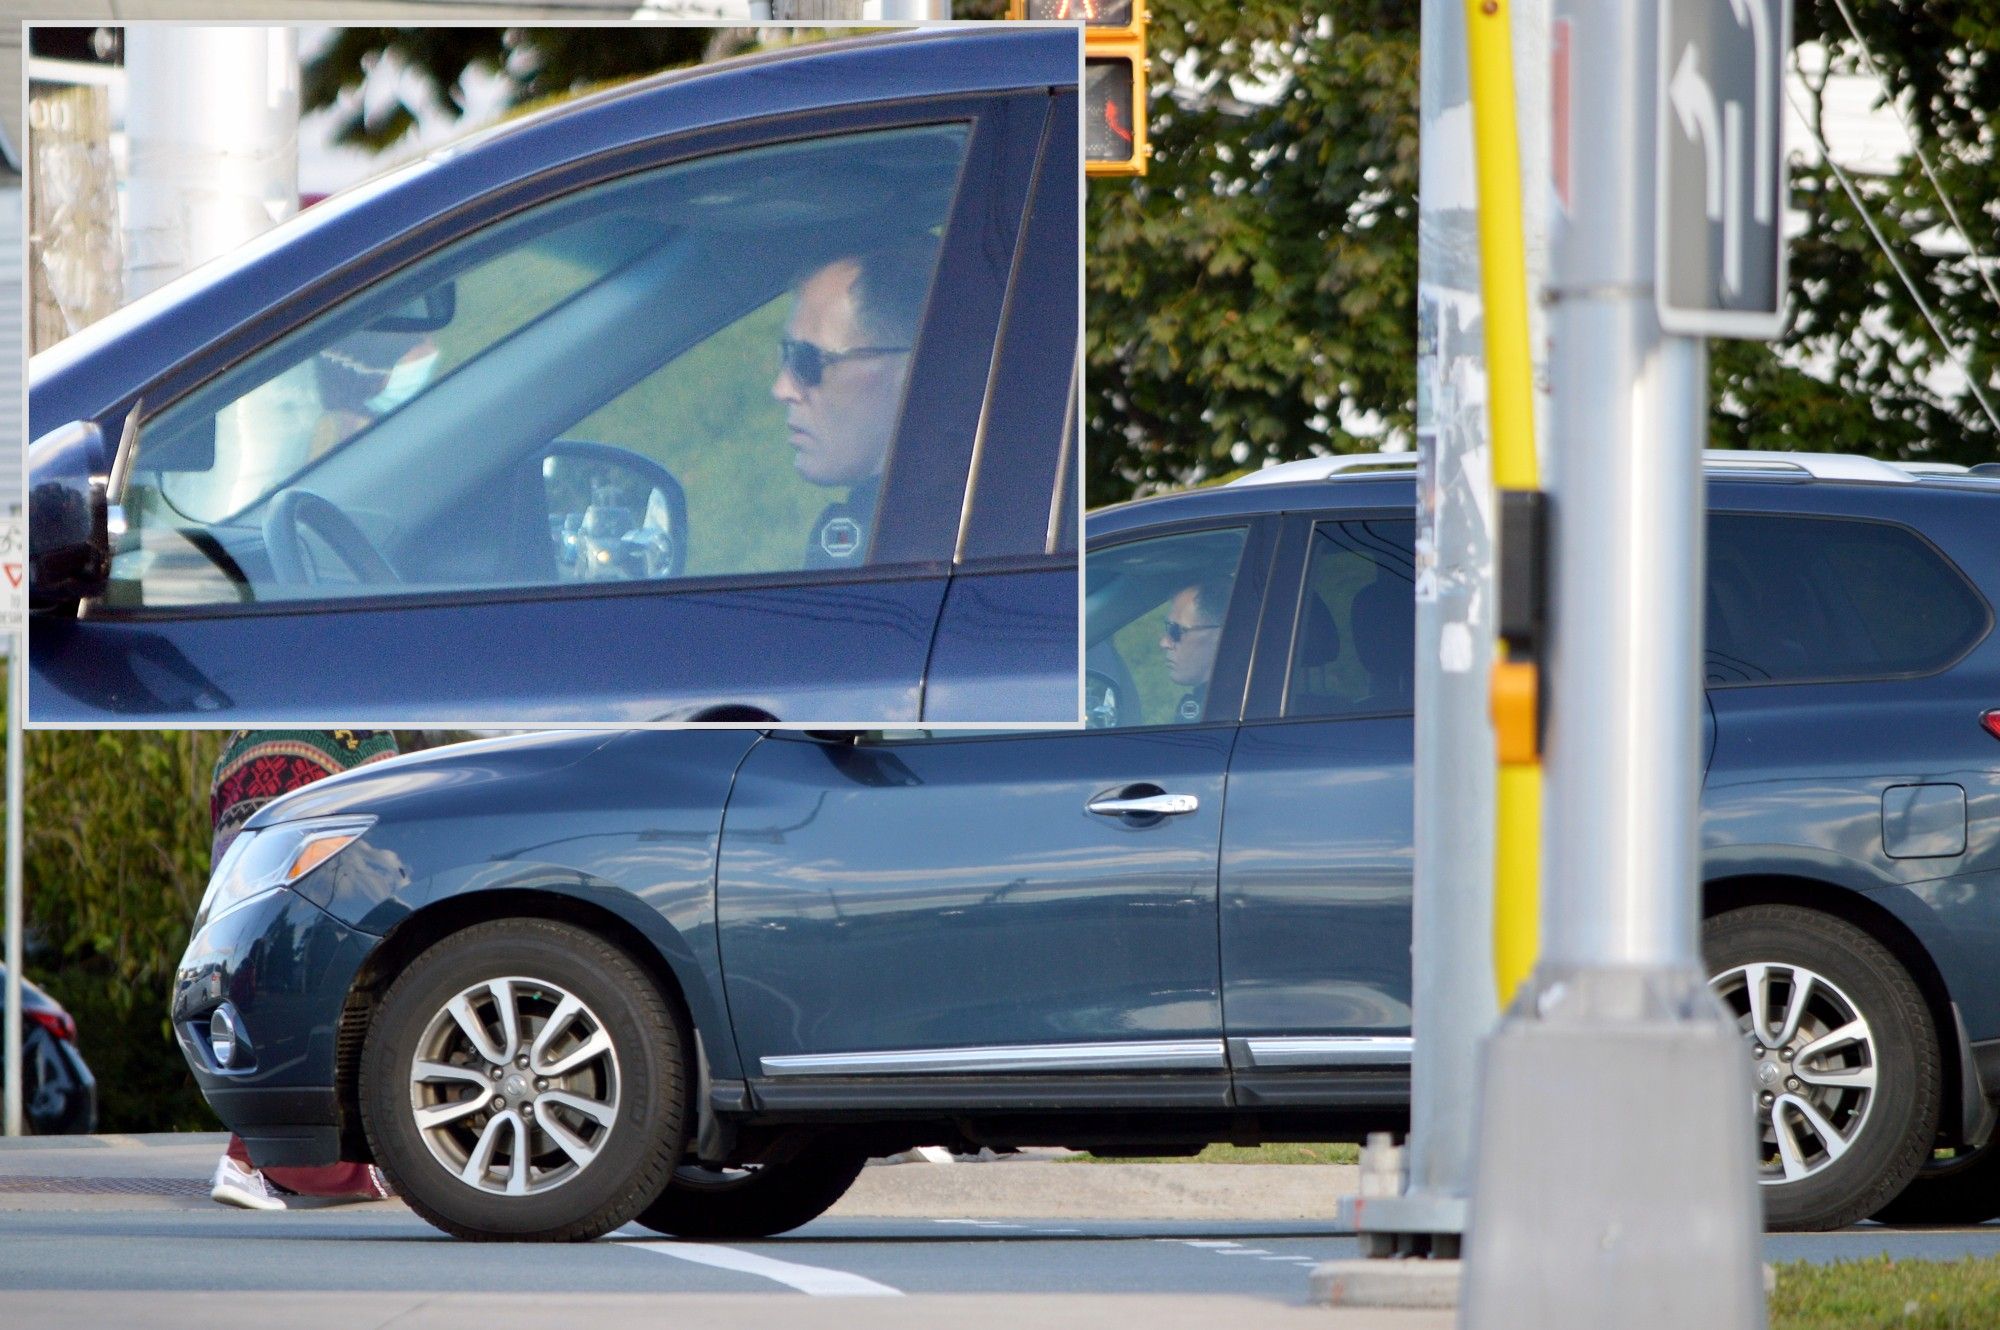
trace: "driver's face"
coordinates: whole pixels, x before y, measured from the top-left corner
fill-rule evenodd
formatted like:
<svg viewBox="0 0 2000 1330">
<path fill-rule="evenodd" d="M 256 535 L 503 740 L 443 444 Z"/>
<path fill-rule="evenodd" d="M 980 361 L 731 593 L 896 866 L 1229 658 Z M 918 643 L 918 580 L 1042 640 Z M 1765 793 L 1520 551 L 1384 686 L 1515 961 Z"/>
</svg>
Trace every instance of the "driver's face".
<svg viewBox="0 0 2000 1330">
<path fill-rule="evenodd" d="M 882 474 L 909 360 L 907 352 L 861 355 L 825 364 L 818 385 L 803 385 L 789 368 L 781 368 L 770 391 L 785 407 L 789 441 L 795 450 L 794 465 L 801 478 L 820 486 L 852 485 Z M 856 312 L 854 290 L 860 267 L 851 260 L 841 260 L 822 268 L 800 284 L 784 335 L 793 340 L 813 344 L 825 355 L 834 356 L 866 345 Z"/>
<path fill-rule="evenodd" d="M 1220 622 L 1211 623 L 1198 617 L 1196 606 L 1197 596 L 1195 588 L 1189 587 L 1177 594 L 1169 606 L 1167 623 L 1178 627 L 1164 630 L 1159 641 L 1172 682 L 1184 688 L 1194 688 L 1206 683 L 1211 675 L 1219 642 Z"/>
</svg>

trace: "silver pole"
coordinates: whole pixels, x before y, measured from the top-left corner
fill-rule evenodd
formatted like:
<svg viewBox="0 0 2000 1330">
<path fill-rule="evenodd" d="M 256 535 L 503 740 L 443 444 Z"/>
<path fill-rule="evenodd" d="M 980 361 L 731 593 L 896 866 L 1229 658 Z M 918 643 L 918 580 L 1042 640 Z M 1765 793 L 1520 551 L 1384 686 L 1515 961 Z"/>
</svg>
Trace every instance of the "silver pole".
<svg viewBox="0 0 2000 1330">
<path fill-rule="evenodd" d="M 1497 1016 L 1491 949 L 1496 755 L 1486 696 L 1493 651 L 1493 540 L 1483 515 L 1491 447 L 1485 406 L 1478 234 L 1464 8 L 1461 0 L 1423 0 L 1420 19 L 1422 171 L 1419 194 L 1418 494 L 1416 559 L 1411 1124 L 1405 1160 L 1374 1158 L 1382 1145 L 1370 1142 L 1367 1171 L 1392 1176 L 1406 1163 L 1406 1184 L 1399 1195 L 1342 1197 L 1341 1218 L 1355 1226 L 1365 1256 L 1457 1255 L 1470 1187 L 1476 1054 Z"/>
<path fill-rule="evenodd" d="M 1372 1173 L 1393 1173 L 1404 1162 L 1404 1189 L 1399 1195 L 1344 1197 L 1340 1208 L 1370 1256 L 1457 1257 L 1472 1185 L 1478 1050 L 1498 1017 L 1493 956 L 1496 754 L 1487 701 L 1496 630 L 1493 532 L 1488 527 L 1491 443 L 1486 401 L 1479 235 L 1466 17 L 1463 0 L 1423 0 L 1421 12 L 1421 173 L 1419 198 L 1418 497 L 1414 792 L 1412 1109 L 1405 1161 L 1368 1159 Z M 1512 16 L 1530 299 L 1535 315 L 1547 277 L 1548 0 L 1516 0 Z"/>
<path fill-rule="evenodd" d="M 1462 1319 L 1466 1327 L 1531 1326 L 1560 1330 L 1762 1327 L 1760 1210 L 1754 1181 L 1747 1063 L 1705 982 L 1698 949 L 1698 832 L 1704 533 L 1700 454 L 1706 422 L 1704 342 L 1662 335 L 1654 305 L 1655 113 L 1659 0 L 1558 0 L 1557 15 L 1572 24 L 1573 107 L 1573 215 L 1556 240 L 1553 277 L 1554 499 L 1541 961 L 1487 1047 Z"/>
<path fill-rule="evenodd" d="M 4 1128 L 6 1136 L 24 1135 L 23 1102 L 23 1042 L 22 967 L 23 901 L 22 890 L 23 786 L 21 722 L 25 705 L 25 632 L 14 633 L 8 660 L 8 703 L 6 721 L 5 946 L 6 977 L 4 1035 Z"/>
</svg>

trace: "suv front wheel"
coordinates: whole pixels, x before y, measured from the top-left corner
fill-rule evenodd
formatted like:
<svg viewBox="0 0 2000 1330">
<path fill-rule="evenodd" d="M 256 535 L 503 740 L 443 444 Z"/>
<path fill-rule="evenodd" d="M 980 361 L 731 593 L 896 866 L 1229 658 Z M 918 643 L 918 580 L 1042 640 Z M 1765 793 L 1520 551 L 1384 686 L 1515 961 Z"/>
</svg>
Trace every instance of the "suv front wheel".
<svg viewBox="0 0 2000 1330">
<path fill-rule="evenodd" d="M 545 919 L 511 919 L 479 924 L 443 939 L 413 961 L 389 988 L 369 1030 L 361 1064 L 360 1108 L 373 1155 L 417 1214 L 449 1233 L 472 1239 L 564 1241 L 594 1238 L 631 1220 L 662 1191 L 683 1148 L 684 1065 L 678 1027 L 658 988 L 627 953 L 587 930 Z"/>
<path fill-rule="evenodd" d="M 1704 923 L 1703 948 L 1713 988 L 1743 1035 L 1753 1067 L 1752 1109 L 1760 1142 L 1759 1173 L 1767 1227 L 1776 1230 L 1822 1230 L 1843 1227 L 1873 1214 L 1905 1187 L 1928 1155 L 1938 1120 L 1941 1077 L 1939 1048 L 1926 1005 L 1913 980 L 1887 949 L 1864 931 L 1836 917 L 1793 906 L 1759 904 L 1715 916 Z"/>
</svg>

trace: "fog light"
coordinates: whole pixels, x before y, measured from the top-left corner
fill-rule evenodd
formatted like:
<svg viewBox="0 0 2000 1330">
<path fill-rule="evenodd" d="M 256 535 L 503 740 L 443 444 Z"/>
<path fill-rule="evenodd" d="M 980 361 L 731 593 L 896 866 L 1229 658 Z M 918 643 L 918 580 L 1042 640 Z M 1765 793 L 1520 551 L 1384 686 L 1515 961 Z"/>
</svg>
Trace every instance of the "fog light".
<svg viewBox="0 0 2000 1330">
<path fill-rule="evenodd" d="M 238 1038 L 236 1023 L 227 1006 L 215 1010 L 210 1018 L 208 1038 L 211 1052 L 218 1066 L 225 1068 L 230 1066 L 236 1053 Z"/>
</svg>

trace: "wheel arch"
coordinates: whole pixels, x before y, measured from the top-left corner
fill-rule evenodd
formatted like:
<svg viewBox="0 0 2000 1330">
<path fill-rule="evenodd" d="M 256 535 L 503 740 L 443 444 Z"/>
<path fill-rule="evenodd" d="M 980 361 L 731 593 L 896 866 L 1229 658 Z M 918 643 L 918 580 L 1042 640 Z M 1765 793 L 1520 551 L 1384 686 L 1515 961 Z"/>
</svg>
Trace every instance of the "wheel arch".
<svg viewBox="0 0 2000 1330">
<path fill-rule="evenodd" d="M 1786 905 L 1827 914 L 1859 928 L 1885 947 L 1915 982 L 1925 1002 L 1941 1052 L 1941 1105 L 1958 1107 L 1958 1112 L 1940 1114 L 1941 1134 L 1956 1138 L 1976 1125 L 1969 1119 L 1976 1113 L 1975 1096 L 1968 1096 L 1964 1071 L 1966 1054 L 1948 988 L 1934 957 L 1915 932 L 1890 909 L 1861 892 L 1822 880 L 1785 874 L 1769 873 L 1719 877 L 1703 883 L 1702 916 L 1705 920 L 1736 909 L 1757 905 Z"/>
<path fill-rule="evenodd" d="M 708 1031 L 702 1045 L 710 1051 L 733 1050 L 721 1010 L 685 938 L 667 921 L 616 889 L 586 892 L 570 887 L 507 886 L 461 893 L 433 902 L 399 920 L 363 964 L 345 996 L 335 1036 L 335 1081 L 342 1160 L 370 1161 L 372 1157 L 361 1123 L 359 1089 L 362 1049 L 382 995 L 394 977 L 427 948 L 470 925 L 501 918 L 537 918 L 566 923 L 592 932 L 625 950 L 657 985 L 678 1023 L 691 1063 L 698 1057 L 695 1039 Z M 686 1122 L 696 1122 L 696 1068 L 691 1064 L 686 1078 Z M 618 896 L 637 908 L 619 908 Z M 633 916 L 653 914 L 649 922 Z"/>
</svg>

